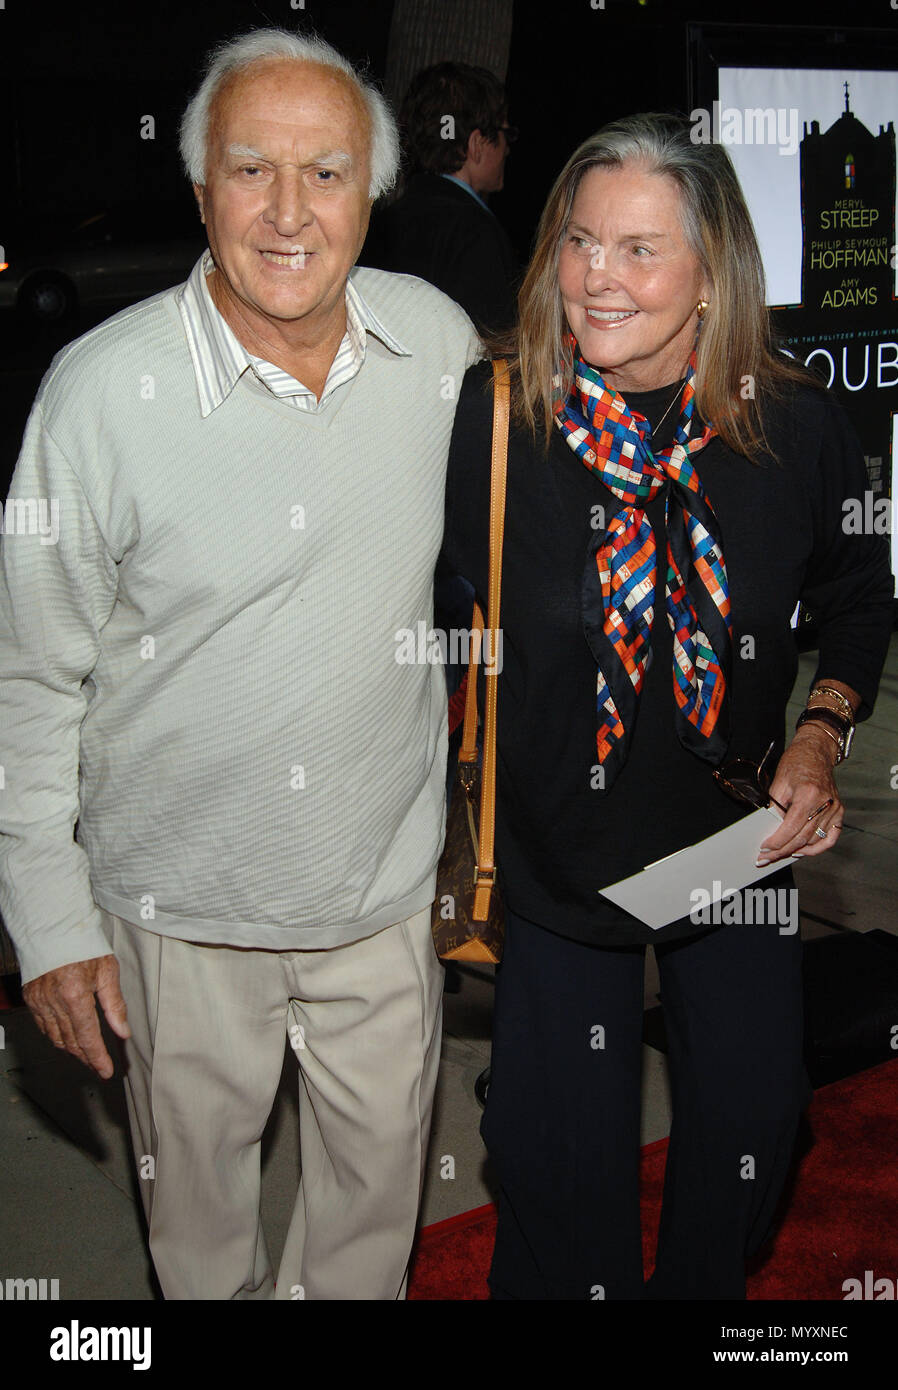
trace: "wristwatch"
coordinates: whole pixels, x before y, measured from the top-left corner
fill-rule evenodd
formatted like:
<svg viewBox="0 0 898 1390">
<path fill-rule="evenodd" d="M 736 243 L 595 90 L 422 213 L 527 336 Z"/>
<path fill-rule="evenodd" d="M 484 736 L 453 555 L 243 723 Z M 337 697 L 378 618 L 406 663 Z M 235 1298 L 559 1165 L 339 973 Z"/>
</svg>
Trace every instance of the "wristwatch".
<svg viewBox="0 0 898 1390">
<path fill-rule="evenodd" d="M 845 760 L 849 755 L 854 732 L 854 724 L 828 708 L 817 707 L 803 710 L 796 722 L 796 730 L 806 723 L 812 721 L 824 724 L 838 746 L 839 754 L 837 764 Z"/>
</svg>

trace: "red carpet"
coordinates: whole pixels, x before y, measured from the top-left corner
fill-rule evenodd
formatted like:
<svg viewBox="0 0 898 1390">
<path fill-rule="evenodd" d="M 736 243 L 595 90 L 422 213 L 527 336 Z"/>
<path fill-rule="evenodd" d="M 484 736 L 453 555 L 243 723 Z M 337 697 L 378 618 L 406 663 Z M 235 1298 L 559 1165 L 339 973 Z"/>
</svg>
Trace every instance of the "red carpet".
<svg viewBox="0 0 898 1390">
<path fill-rule="evenodd" d="M 808 1111 L 814 1146 L 801 1158 L 786 1214 L 774 1241 L 756 1259 L 747 1279 L 748 1300 L 843 1300 L 843 1280 L 864 1277 L 864 1270 L 873 1270 L 873 1278 L 898 1278 L 898 1169 L 893 1158 L 898 1150 L 898 1060 L 893 1060 L 818 1090 Z M 495 1229 L 495 1208 L 490 1204 L 421 1230 L 408 1295 L 411 1300 L 485 1300 L 490 1296 L 486 1281 Z M 644 1268 L 648 1277 L 653 1266 L 668 1141 L 664 1139 L 642 1149 L 641 1173 Z"/>
</svg>

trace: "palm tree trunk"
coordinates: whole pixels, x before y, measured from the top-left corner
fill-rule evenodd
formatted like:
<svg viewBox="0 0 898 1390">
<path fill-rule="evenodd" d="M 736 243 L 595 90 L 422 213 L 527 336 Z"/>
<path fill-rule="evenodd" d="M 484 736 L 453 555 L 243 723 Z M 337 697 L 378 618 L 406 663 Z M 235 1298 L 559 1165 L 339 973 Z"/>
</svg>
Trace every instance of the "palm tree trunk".
<svg viewBox="0 0 898 1390">
<path fill-rule="evenodd" d="M 387 95 L 397 110 L 413 76 L 420 70 L 440 61 L 464 62 L 487 68 L 504 82 L 506 76 L 511 38 L 513 0 L 395 0 L 392 16 L 385 83 Z"/>
</svg>

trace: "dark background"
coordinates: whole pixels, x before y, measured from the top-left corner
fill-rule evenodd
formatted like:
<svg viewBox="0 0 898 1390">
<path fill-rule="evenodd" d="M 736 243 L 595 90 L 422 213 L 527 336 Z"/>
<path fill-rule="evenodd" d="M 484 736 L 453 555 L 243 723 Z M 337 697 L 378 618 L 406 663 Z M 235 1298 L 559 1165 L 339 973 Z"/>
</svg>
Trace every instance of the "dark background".
<svg viewBox="0 0 898 1390">
<path fill-rule="evenodd" d="M 314 29 L 379 79 L 385 74 L 393 0 L 305 0 L 305 9 L 291 9 L 289 0 L 219 0 L 207 8 L 184 11 L 176 0 L 139 4 L 94 0 L 55 7 L 9 0 L 0 14 L 0 115 L 8 161 L 2 185 L 0 226 L 15 216 L 18 204 L 28 218 L 56 220 L 113 194 L 125 202 L 149 198 L 169 208 L 175 225 L 192 222 L 193 204 L 177 160 L 177 123 L 209 47 L 224 37 L 270 24 L 288 28 Z M 544 195 L 568 154 L 587 134 L 615 116 L 651 109 L 690 109 L 687 28 L 689 21 L 733 25 L 737 51 L 765 26 L 799 26 L 807 35 L 790 34 L 780 53 L 771 46 L 770 61 L 801 62 L 801 48 L 820 48 L 812 29 L 828 29 L 824 39 L 836 63 L 872 29 L 898 31 L 898 13 L 889 0 L 754 1 L 744 6 L 693 0 L 605 0 L 605 10 L 592 10 L 589 0 L 516 0 L 508 76 L 511 119 L 523 132 L 507 166 L 507 187 L 493 205 L 525 254 Z M 139 139 L 139 118 L 147 112 L 156 118 L 156 140 Z M 868 42 L 871 67 L 882 57 L 871 36 Z"/>
<path fill-rule="evenodd" d="M 78 221 L 104 208 L 123 207 L 135 225 L 135 235 L 174 236 L 199 232 L 195 206 L 177 154 L 177 125 L 209 47 L 223 38 L 265 25 L 315 30 L 380 80 L 386 71 L 394 0 L 305 0 L 304 8 L 292 9 L 289 0 L 221 0 L 207 7 L 186 10 L 173 0 L 126 4 L 105 0 L 56 6 L 9 0 L 0 12 L 0 114 L 6 157 L 0 188 L 0 245 L 65 239 Z M 884 67 L 883 30 L 898 40 L 898 13 L 889 0 L 859 0 L 800 4 L 793 0 L 756 0 L 742 11 L 752 22 L 743 24 L 736 6 L 699 0 L 605 0 L 605 9 L 593 9 L 589 0 L 515 0 L 507 81 L 510 120 L 522 130 L 506 166 L 506 187 L 491 203 L 525 260 L 545 194 L 568 154 L 586 135 L 615 116 L 651 109 L 683 110 L 710 102 L 713 44 L 700 55 L 690 40 L 690 22 L 733 26 L 719 43 L 721 57 L 796 64 L 831 53 L 833 62 Z M 9 323 L 0 326 L 0 486 L 4 497 L 30 402 L 54 349 L 90 325 L 89 315 L 52 340 L 30 342 Z M 155 119 L 155 139 L 140 139 L 141 116 Z M 452 0 L 429 0 L 437 22 Z"/>
</svg>

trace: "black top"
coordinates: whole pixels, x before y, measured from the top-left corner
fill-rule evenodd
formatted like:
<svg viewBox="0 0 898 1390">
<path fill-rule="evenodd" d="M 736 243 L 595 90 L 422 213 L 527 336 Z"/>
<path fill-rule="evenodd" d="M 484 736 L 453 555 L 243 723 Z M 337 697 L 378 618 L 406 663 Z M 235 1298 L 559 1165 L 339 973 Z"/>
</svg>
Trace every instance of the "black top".
<svg viewBox="0 0 898 1390">
<path fill-rule="evenodd" d="M 438 174 L 422 173 L 412 177 L 400 199 L 383 209 L 377 207 L 358 263 L 389 271 L 412 274 L 429 281 L 460 304 L 481 330 L 506 328 L 514 321 L 519 267 L 510 242 L 497 218 L 467 190 Z"/>
<path fill-rule="evenodd" d="M 597 890 L 727 826 L 749 811 L 717 788 L 710 764 L 684 750 L 675 733 L 671 636 L 664 599 L 666 486 L 646 509 L 660 554 L 650 657 L 628 760 L 608 790 L 593 786 L 596 762 L 596 666 L 582 629 L 581 586 L 595 521 L 609 521 L 621 505 L 554 429 L 547 457 L 527 433 L 512 426 L 509 451 L 501 611 L 503 668 L 498 680 L 496 857 L 504 898 L 514 913 L 574 939 L 608 945 L 665 941 L 701 930 L 688 917 L 656 931 L 600 896 Z M 797 654 L 790 618 L 802 597 L 820 621 L 820 656 L 817 676 L 844 681 L 863 697 L 859 720 L 870 712 L 890 638 L 893 584 L 886 537 L 844 534 L 842 499 L 861 498 L 869 485 L 861 449 L 841 406 L 831 394 L 808 387 L 766 410 L 765 427 L 778 460 L 753 464 L 714 438 L 695 460 L 698 472 L 721 527 L 734 627 L 729 756 L 761 758 L 772 740 L 784 746 L 784 711 L 796 676 Z M 460 393 L 448 466 L 445 558 L 450 567 L 470 580 L 486 612 L 492 391 L 489 362 L 470 368 Z M 657 391 L 627 395 L 628 404 L 655 423 L 675 393 L 673 384 Z M 652 446 L 662 448 L 671 441 L 677 413 L 675 404 Z"/>
</svg>

